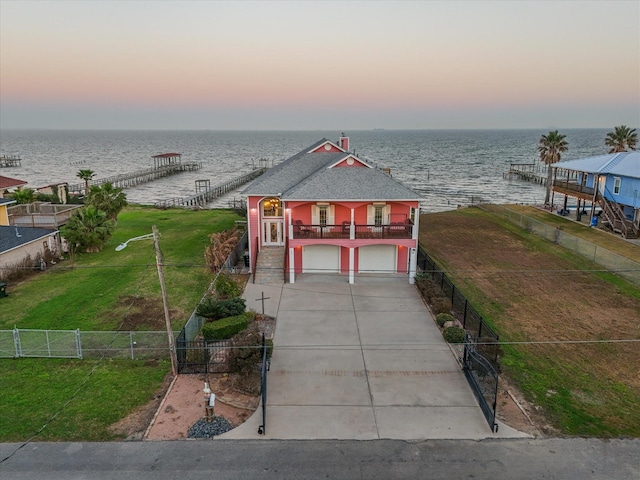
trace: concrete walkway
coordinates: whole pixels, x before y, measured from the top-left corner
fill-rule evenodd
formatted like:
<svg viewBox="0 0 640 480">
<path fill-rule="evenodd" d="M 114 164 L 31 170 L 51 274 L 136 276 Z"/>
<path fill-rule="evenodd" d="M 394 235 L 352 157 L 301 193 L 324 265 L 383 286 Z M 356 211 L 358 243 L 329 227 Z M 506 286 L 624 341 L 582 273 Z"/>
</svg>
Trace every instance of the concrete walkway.
<svg viewBox="0 0 640 480">
<path fill-rule="evenodd" d="M 266 436 L 258 435 L 258 427 L 263 421 L 260 407 L 245 424 L 217 438 L 334 439 L 478 439 L 528 436 L 501 424 L 498 433 L 491 432 L 459 365 L 424 304 L 415 286 L 408 284 L 405 276 L 395 278 L 357 277 L 355 285 L 349 285 L 344 277 L 329 277 L 300 275 L 295 284 L 275 285 L 248 284 L 245 293 L 248 308 L 262 311 L 261 296 L 269 297 L 265 302 L 265 313 L 277 317 L 275 344 L 268 381 Z"/>
</svg>

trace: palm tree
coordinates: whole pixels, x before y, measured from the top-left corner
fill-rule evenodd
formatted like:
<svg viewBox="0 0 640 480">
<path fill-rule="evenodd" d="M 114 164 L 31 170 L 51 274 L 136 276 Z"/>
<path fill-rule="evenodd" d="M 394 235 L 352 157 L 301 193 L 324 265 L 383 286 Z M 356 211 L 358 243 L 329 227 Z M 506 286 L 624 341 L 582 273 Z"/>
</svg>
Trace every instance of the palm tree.
<svg viewBox="0 0 640 480">
<path fill-rule="evenodd" d="M 636 129 L 629 128 L 624 125 L 614 127 L 614 131 L 607 134 L 605 140 L 605 145 L 610 148 L 609 153 L 615 153 L 635 150 L 637 143 L 637 136 Z"/>
<path fill-rule="evenodd" d="M 77 251 L 98 252 L 100 249 L 109 238 L 115 226 L 115 222 L 107 217 L 106 213 L 92 206 L 88 206 L 79 210 L 70 218 L 69 222 L 60 229 L 63 237 L 67 240 L 72 254 Z"/>
<path fill-rule="evenodd" d="M 26 204 L 33 203 L 35 199 L 35 191 L 32 189 L 26 188 L 22 188 L 15 191 L 12 196 L 14 200 L 19 204 Z"/>
<path fill-rule="evenodd" d="M 96 175 L 95 172 L 89 169 L 80 169 L 76 174 L 77 178 L 78 177 L 85 182 L 85 194 L 86 196 L 89 192 L 89 181 Z"/>
<path fill-rule="evenodd" d="M 538 151 L 540 155 L 540 159 L 545 165 L 549 166 L 551 164 L 559 162 L 561 158 L 561 153 L 568 151 L 568 143 L 565 141 L 566 135 L 559 134 L 557 130 L 551 131 L 546 135 L 542 135 L 539 141 Z M 547 173 L 546 193 L 545 200 L 545 205 L 549 205 L 552 180 L 552 169 L 548 166 Z"/>
<path fill-rule="evenodd" d="M 114 188 L 112 184 L 107 182 L 101 186 L 91 186 L 85 204 L 96 208 L 105 212 L 109 219 L 116 221 L 119 213 L 127 205 L 126 194 L 122 192 L 122 188 Z"/>
</svg>

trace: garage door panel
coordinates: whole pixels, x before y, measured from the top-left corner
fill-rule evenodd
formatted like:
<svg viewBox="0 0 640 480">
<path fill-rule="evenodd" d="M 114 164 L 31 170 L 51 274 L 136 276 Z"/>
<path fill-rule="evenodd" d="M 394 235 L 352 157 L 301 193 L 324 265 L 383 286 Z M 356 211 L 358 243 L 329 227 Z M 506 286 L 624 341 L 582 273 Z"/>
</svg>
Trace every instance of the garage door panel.
<svg viewBox="0 0 640 480">
<path fill-rule="evenodd" d="M 303 273 L 338 273 L 340 264 L 340 249 L 338 246 L 328 245 L 312 245 L 303 247 L 302 255 Z"/>
<path fill-rule="evenodd" d="M 396 246 L 392 245 L 374 245 L 370 246 L 364 246 L 359 248 L 359 273 L 385 273 L 390 274 L 396 272 L 396 261 L 397 255 L 396 250 Z"/>
</svg>

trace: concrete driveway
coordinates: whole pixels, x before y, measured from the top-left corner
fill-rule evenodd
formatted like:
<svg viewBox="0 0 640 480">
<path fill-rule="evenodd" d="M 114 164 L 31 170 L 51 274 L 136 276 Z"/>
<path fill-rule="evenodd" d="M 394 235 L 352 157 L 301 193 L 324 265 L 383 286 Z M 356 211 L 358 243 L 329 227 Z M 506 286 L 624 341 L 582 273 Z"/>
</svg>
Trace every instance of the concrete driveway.
<svg viewBox="0 0 640 480">
<path fill-rule="evenodd" d="M 300 276 L 296 283 L 280 286 L 248 284 L 245 293 L 248 307 L 260 312 L 262 308 L 260 298 L 265 295 L 265 313 L 276 316 L 275 347 L 268 379 L 266 436 L 258 435 L 258 427 L 263 421 L 260 407 L 246 423 L 218 438 L 337 439 L 472 439 L 527 436 L 503 424 L 495 435 L 490 429 L 455 357 L 441 335 L 415 286 L 408 284 L 406 277 L 394 278 L 358 277 L 355 285 L 349 285 L 343 277 Z"/>
</svg>

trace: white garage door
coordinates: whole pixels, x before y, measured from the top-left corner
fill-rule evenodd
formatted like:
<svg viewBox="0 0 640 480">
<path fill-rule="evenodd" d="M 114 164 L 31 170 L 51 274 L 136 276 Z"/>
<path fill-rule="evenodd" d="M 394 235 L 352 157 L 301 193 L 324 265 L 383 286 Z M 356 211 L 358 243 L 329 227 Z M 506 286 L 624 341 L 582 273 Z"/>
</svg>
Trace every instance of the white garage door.
<svg viewBox="0 0 640 480">
<path fill-rule="evenodd" d="M 315 245 L 311 246 L 303 246 L 302 257 L 303 269 L 303 273 L 338 273 L 340 265 L 340 250 L 338 246 L 324 245 Z"/>
<path fill-rule="evenodd" d="M 384 273 L 391 274 L 396 272 L 396 246 L 392 245 L 375 245 L 371 246 L 359 247 L 359 273 Z"/>
</svg>

